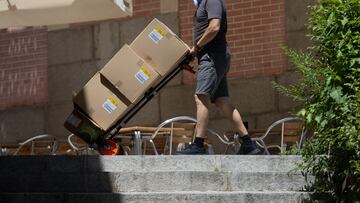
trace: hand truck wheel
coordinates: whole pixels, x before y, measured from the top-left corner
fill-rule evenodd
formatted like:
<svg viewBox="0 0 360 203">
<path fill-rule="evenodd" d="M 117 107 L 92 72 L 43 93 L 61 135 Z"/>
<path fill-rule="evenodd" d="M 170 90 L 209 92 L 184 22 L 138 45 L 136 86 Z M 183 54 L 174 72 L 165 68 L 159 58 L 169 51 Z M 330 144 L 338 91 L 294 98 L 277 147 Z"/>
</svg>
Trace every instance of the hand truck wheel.
<svg viewBox="0 0 360 203">
<path fill-rule="evenodd" d="M 104 140 L 99 146 L 98 150 L 101 155 L 124 155 L 124 151 L 121 146 L 116 143 L 115 141 L 108 139 L 109 140 Z"/>
</svg>

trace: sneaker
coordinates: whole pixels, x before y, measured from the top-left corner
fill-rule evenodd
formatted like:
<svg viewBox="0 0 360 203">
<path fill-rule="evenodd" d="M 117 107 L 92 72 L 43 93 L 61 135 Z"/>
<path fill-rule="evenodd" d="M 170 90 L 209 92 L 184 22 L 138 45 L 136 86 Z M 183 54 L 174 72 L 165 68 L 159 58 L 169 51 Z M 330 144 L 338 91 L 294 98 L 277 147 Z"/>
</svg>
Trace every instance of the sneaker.
<svg viewBox="0 0 360 203">
<path fill-rule="evenodd" d="M 255 155 L 259 153 L 261 151 L 257 148 L 256 144 L 253 141 L 249 140 L 250 141 L 245 141 L 242 143 L 240 148 L 237 154 L 242 155 Z"/>
<path fill-rule="evenodd" d="M 205 153 L 205 148 L 203 147 L 201 147 L 193 143 L 189 144 L 191 145 L 186 146 L 183 150 L 179 151 L 176 151 L 176 155 L 204 155 Z"/>
</svg>

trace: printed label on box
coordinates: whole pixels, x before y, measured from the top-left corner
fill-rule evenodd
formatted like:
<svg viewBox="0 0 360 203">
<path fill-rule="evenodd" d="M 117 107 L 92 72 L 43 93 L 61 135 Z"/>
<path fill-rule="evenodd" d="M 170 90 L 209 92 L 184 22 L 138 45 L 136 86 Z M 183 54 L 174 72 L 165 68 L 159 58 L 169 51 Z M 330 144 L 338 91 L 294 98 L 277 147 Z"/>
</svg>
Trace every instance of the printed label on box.
<svg viewBox="0 0 360 203">
<path fill-rule="evenodd" d="M 151 72 L 144 66 L 142 66 L 141 69 L 144 73 L 145 74 L 150 78 L 151 76 Z"/>
<path fill-rule="evenodd" d="M 157 44 L 166 34 L 166 32 L 165 32 L 160 28 L 162 27 L 158 27 L 152 31 L 149 35 L 150 39 L 155 43 Z"/>
<path fill-rule="evenodd" d="M 151 74 L 149 70 L 144 66 L 142 66 L 140 70 L 135 74 L 135 78 L 142 84 L 144 84 L 144 82 L 148 80 L 151 76 Z"/>
<path fill-rule="evenodd" d="M 119 105 L 119 102 L 114 99 L 114 98 L 110 96 L 103 104 L 102 107 L 110 114 L 114 111 L 116 110 Z"/>
</svg>

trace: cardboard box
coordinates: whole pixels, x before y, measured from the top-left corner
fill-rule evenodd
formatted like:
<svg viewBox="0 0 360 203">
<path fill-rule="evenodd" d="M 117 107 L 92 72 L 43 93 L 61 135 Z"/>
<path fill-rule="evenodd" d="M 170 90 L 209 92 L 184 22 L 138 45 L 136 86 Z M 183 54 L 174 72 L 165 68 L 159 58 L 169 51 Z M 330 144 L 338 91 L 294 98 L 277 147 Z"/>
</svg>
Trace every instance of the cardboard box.
<svg viewBox="0 0 360 203">
<path fill-rule="evenodd" d="M 69 130 L 72 133 L 79 137 L 86 142 L 86 143 L 91 144 L 97 141 L 100 137 L 104 135 L 105 132 L 101 130 L 99 126 L 98 126 L 79 110 L 75 108 L 70 115 L 69 115 L 64 124 L 65 128 Z"/>
<path fill-rule="evenodd" d="M 138 55 L 155 68 L 158 73 L 162 76 L 166 75 L 180 63 L 186 56 L 189 51 L 189 47 L 165 25 L 155 18 L 140 34 L 132 43 L 130 46 Z"/>
<path fill-rule="evenodd" d="M 121 94 L 115 90 L 111 88 L 111 83 L 109 86 L 100 73 L 96 73 L 88 82 L 82 90 L 78 93 L 74 99 L 74 103 L 95 122 L 105 131 L 109 129 L 120 118 L 127 112 L 129 104 L 125 104 Z"/>
<path fill-rule="evenodd" d="M 130 102 L 134 103 L 137 99 L 142 97 L 144 94 L 151 86 L 155 82 L 160 79 L 160 75 L 147 63 L 134 52 L 128 45 L 124 45 L 120 50 L 105 66 L 100 72 L 103 76 L 121 92 Z"/>
</svg>

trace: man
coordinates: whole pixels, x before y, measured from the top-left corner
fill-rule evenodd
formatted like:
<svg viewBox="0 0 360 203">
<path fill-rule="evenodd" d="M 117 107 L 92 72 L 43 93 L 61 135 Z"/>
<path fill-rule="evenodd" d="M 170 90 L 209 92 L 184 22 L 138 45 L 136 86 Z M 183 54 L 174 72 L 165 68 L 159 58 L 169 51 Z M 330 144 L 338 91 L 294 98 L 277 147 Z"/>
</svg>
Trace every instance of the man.
<svg viewBox="0 0 360 203">
<path fill-rule="evenodd" d="M 230 55 L 226 40 L 227 24 L 227 15 L 224 0 L 193 0 L 196 7 L 196 12 L 194 16 L 194 28 L 193 41 L 194 45 L 190 53 L 197 57 L 198 61 L 198 67 L 197 84 L 195 96 L 195 100 L 197 109 L 197 127 L 196 137 L 193 143 L 181 151 L 177 151 L 177 154 L 205 154 L 204 143 L 209 117 L 209 107 L 211 103 L 214 103 L 226 117 L 230 120 L 240 133 L 242 144 L 238 154 L 255 154 L 260 151 L 251 140 L 241 118 L 240 113 L 234 108 L 229 99 L 227 80 L 226 75 L 229 69 L 230 63 Z"/>
</svg>

